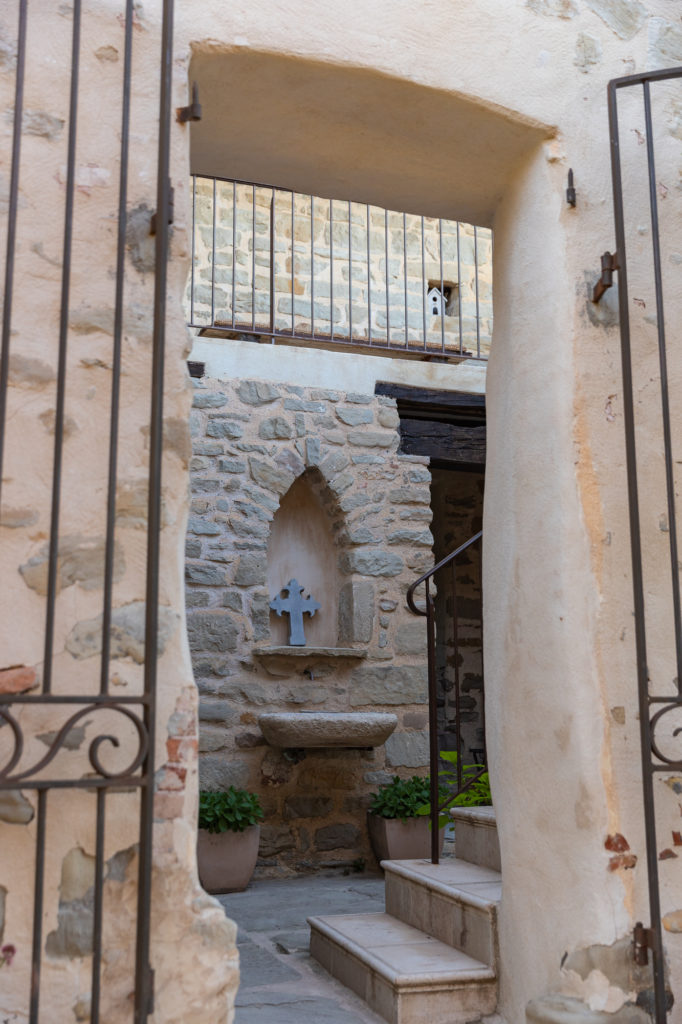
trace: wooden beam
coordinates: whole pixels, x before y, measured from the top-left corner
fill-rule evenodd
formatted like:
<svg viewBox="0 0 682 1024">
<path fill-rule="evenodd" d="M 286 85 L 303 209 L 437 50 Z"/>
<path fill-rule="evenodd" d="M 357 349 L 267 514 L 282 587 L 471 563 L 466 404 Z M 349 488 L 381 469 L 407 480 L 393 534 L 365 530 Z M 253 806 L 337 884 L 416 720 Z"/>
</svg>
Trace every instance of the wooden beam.
<svg viewBox="0 0 682 1024">
<path fill-rule="evenodd" d="M 465 464 L 473 466 L 484 466 L 486 455 L 486 426 L 465 426 L 433 420 L 401 418 L 400 425 L 401 440 L 400 451 L 407 454 L 428 456 L 432 461 L 442 464 Z"/>
<path fill-rule="evenodd" d="M 395 398 L 401 415 L 419 417 L 420 412 L 429 415 L 440 414 L 440 418 L 446 416 L 453 419 L 476 419 L 480 422 L 485 422 L 485 395 L 462 392 L 420 388 L 391 382 L 377 381 L 375 389 L 376 394 Z"/>
</svg>

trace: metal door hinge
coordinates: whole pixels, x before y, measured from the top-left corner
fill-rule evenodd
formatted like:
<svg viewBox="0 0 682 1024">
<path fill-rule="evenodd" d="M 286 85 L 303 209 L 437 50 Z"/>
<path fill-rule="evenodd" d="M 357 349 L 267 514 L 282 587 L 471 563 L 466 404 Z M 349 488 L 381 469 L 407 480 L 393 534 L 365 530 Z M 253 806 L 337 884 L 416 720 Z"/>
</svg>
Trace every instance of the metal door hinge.
<svg viewBox="0 0 682 1024">
<path fill-rule="evenodd" d="M 570 168 L 568 172 L 568 179 L 566 193 L 566 201 L 571 207 L 575 207 L 577 201 L 576 190 L 574 184 L 574 177 L 572 168 Z"/>
<path fill-rule="evenodd" d="M 613 273 L 619 269 L 617 253 L 611 253 L 607 251 L 601 256 L 601 275 L 593 290 L 592 301 L 598 303 L 603 295 L 613 284 Z"/>
<path fill-rule="evenodd" d="M 649 963 L 649 950 L 655 950 L 656 946 L 656 935 L 653 928 L 645 928 L 641 922 L 637 922 L 634 929 L 633 936 L 633 958 L 636 964 L 643 967 Z"/>
<path fill-rule="evenodd" d="M 169 190 L 168 215 L 168 224 L 173 224 L 174 218 L 174 188 L 171 186 Z M 155 211 L 151 218 L 150 225 L 150 235 L 155 235 L 157 228 L 157 215 Z"/>
<path fill-rule="evenodd" d="M 189 105 L 182 107 L 176 108 L 176 121 L 181 124 L 191 121 L 200 121 L 202 118 L 202 108 L 199 102 L 198 85 L 194 82 L 192 88 L 192 99 Z"/>
</svg>

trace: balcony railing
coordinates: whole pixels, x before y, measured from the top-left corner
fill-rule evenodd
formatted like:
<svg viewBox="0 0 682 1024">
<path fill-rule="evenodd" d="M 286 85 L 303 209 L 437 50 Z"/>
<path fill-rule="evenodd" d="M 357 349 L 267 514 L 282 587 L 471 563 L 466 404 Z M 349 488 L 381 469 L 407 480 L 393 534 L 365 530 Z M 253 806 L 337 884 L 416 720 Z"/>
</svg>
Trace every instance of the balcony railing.
<svg viewBox="0 0 682 1024">
<path fill-rule="evenodd" d="M 192 177 L 192 265 L 187 297 L 188 323 L 203 334 L 254 338 L 270 342 L 351 348 L 362 351 L 389 350 L 391 355 L 435 359 L 488 359 L 492 332 L 492 231 L 487 228 L 389 210 L 345 200 L 331 200 L 255 183 L 196 176 Z"/>
</svg>

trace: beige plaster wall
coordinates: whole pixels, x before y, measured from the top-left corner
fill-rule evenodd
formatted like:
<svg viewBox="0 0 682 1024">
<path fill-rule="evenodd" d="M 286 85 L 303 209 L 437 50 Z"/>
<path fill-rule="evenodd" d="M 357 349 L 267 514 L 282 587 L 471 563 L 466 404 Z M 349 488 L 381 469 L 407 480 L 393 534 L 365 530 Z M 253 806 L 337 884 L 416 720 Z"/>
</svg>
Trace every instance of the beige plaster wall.
<svg viewBox="0 0 682 1024">
<path fill-rule="evenodd" d="M 204 96 L 219 96 L 196 135 L 195 170 L 269 181 L 321 195 L 333 195 L 492 225 L 495 233 L 495 334 L 488 376 L 489 454 L 485 517 L 486 683 L 492 709 L 488 721 L 493 788 L 499 816 L 505 886 L 502 913 L 501 1009 L 510 1022 L 522 1021 L 527 999 L 563 987 L 611 1009 L 629 994 L 593 973 L 586 983 L 560 968 L 564 953 L 621 939 L 646 909 L 625 504 L 618 343 L 611 296 L 597 311 L 586 302 L 602 251 L 613 246 L 605 85 L 615 75 L 682 62 L 678 11 L 667 0 L 528 0 L 502 4 L 491 0 L 456 6 L 437 2 L 408 6 L 382 0 L 369 6 L 352 0 L 346 5 L 291 3 L 278 12 L 238 2 L 226 12 L 208 7 L 181 24 Z M 675 107 L 659 111 L 668 167 L 662 179 L 671 208 L 680 160 Z M 675 910 L 682 897 L 668 860 L 664 908 Z M 568 167 L 574 167 L 579 205 L 569 210 L 564 197 Z M 654 550 L 651 587 L 654 595 L 665 566 Z M 656 408 L 642 408 L 644 431 L 658 426 Z M 669 802 L 661 824 L 667 837 L 677 811 Z M 628 851 L 614 855 L 612 837 L 623 835 Z M 679 939 L 671 932 L 666 941 L 674 965 Z M 319 362 L 321 386 L 332 364 Z M 428 28 L 448 26 L 436 39 Z"/>
</svg>

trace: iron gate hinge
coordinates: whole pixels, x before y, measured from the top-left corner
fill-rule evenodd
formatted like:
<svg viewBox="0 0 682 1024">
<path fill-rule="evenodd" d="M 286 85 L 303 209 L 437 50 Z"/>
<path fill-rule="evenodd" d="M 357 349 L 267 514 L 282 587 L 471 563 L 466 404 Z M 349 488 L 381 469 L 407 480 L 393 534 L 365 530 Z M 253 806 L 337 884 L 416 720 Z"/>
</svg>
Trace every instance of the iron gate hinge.
<svg viewBox="0 0 682 1024">
<path fill-rule="evenodd" d="M 173 225 L 174 219 L 174 188 L 171 186 L 169 190 L 168 217 L 168 223 Z M 155 211 L 152 215 L 150 223 L 150 235 L 155 235 L 157 228 L 157 214 Z"/>
<path fill-rule="evenodd" d="M 649 963 L 649 950 L 655 951 L 656 947 L 656 935 L 653 928 L 645 928 L 642 922 L 637 922 L 634 928 L 633 937 L 633 958 L 636 964 L 643 967 Z"/>
<path fill-rule="evenodd" d="M 202 108 L 199 102 L 198 84 L 194 82 L 192 88 L 192 99 L 189 105 L 182 107 L 176 108 L 176 121 L 181 124 L 191 121 L 200 121 L 202 118 Z"/>
<path fill-rule="evenodd" d="M 601 275 L 593 289 L 592 300 L 594 303 L 598 303 L 603 295 L 613 284 L 613 273 L 619 269 L 617 252 L 611 253 L 607 251 L 601 256 Z"/>
</svg>

